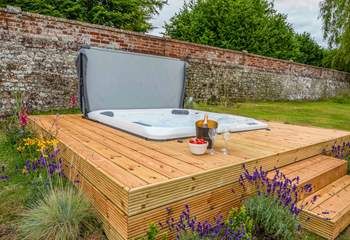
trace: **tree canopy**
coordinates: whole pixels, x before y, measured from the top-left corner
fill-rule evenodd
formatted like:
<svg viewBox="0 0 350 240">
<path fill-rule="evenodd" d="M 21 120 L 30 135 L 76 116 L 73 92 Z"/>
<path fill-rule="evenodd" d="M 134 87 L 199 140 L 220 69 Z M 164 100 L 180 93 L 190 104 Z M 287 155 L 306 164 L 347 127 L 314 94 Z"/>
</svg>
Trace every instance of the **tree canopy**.
<svg viewBox="0 0 350 240">
<path fill-rule="evenodd" d="M 337 68 L 341 70 L 345 70 L 350 71 L 350 1 L 346 0 L 324 0 L 321 4 L 321 16 L 323 20 L 323 24 L 324 36 L 328 41 L 330 47 L 335 48 L 332 52 L 334 57 L 331 61 L 332 66 Z"/>
<path fill-rule="evenodd" d="M 325 67 L 329 67 L 325 62 L 324 60 L 327 55 L 328 57 L 329 51 L 325 49 L 324 49 L 311 37 L 310 33 L 303 32 L 305 33 L 295 35 L 295 40 L 296 38 L 294 49 L 294 60 L 301 63 Z"/>
<path fill-rule="evenodd" d="M 152 26 L 149 22 L 150 18 L 159 11 L 166 2 L 166 0 L 0 0 L 0 7 L 6 7 L 6 5 L 18 6 L 22 8 L 22 10 L 52 16 L 83 21 L 97 24 L 110 26 L 132 31 L 145 32 L 151 29 Z"/>
<path fill-rule="evenodd" d="M 311 37 L 308 33 L 300 34 L 296 34 L 291 26 L 286 19 L 286 15 L 280 14 L 275 10 L 272 2 L 265 0 L 193 0 L 184 4 L 183 8 L 165 25 L 165 34 L 173 38 L 202 44 L 206 44 L 219 47 L 237 50 L 245 50 L 252 53 L 310 64 L 321 66 L 325 50 L 320 47 Z"/>
</svg>

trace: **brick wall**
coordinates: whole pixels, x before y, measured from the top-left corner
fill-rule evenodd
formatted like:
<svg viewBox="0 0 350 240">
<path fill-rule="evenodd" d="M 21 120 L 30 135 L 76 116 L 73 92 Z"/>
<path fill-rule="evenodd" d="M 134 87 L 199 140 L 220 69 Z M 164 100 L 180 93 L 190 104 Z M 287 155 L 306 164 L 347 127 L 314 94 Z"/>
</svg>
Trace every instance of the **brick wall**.
<svg viewBox="0 0 350 240">
<path fill-rule="evenodd" d="M 250 54 L 173 40 L 166 38 L 157 37 L 96 25 L 21 12 L 14 9 L 0 9 L 0 115 L 10 114 L 15 102 L 14 96 L 16 92 L 24 93 L 31 109 L 38 110 L 69 107 L 69 98 L 77 92 L 77 80 L 75 66 L 75 59 L 77 51 L 81 45 L 86 44 L 95 46 L 122 49 L 129 51 L 173 57 L 184 59 L 189 62 L 187 89 L 187 95 L 202 101 L 243 100 L 314 99 L 333 96 L 342 91 L 350 88 L 350 74 Z"/>
</svg>

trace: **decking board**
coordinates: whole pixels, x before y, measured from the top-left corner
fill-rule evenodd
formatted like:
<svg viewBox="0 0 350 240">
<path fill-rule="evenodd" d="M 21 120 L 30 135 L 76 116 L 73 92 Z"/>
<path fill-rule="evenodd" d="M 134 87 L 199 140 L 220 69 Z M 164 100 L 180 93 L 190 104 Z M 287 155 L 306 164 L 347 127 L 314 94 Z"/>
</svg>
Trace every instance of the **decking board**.
<svg viewBox="0 0 350 240">
<path fill-rule="evenodd" d="M 225 214 L 232 206 L 237 206 L 248 193 L 241 193 L 237 182 L 244 165 L 249 169 L 262 166 L 266 170 L 271 170 L 320 154 L 325 149 L 330 149 L 333 144 L 350 140 L 350 132 L 297 126 L 278 123 L 269 123 L 270 130 L 261 130 L 231 134 L 231 138 L 228 145 L 230 155 L 224 155 L 220 152 L 223 142 L 219 135 L 216 143 L 217 155 L 194 156 L 188 151 L 187 141 L 149 141 L 121 131 L 84 119 L 79 115 L 62 115 L 57 122 L 56 116 L 30 116 L 31 125 L 39 132 L 55 134 L 60 143 L 61 154 L 66 164 L 73 165 L 83 182 L 88 196 L 93 199 L 93 203 L 99 212 L 111 239 L 131 239 L 145 233 L 149 221 L 157 221 L 167 217 L 166 207 L 171 206 L 178 215 L 185 203 L 192 203 L 194 213 L 200 218 L 207 218 L 219 212 Z M 58 131 L 52 127 L 58 125 Z"/>
<path fill-rule="evenodd" d="M 342 177 L 318 191 L 304 200 L 305 202 L 309 202 L 314 196 L 319 196 L 314 204 L 309 204 L 302 212 L 301 218 L 304 227 L 328 239 L 334 239 L 338 236 L 340 232 L 346 228 L 350 221 L 350 176 L 348 175 Z"/>
</svg>

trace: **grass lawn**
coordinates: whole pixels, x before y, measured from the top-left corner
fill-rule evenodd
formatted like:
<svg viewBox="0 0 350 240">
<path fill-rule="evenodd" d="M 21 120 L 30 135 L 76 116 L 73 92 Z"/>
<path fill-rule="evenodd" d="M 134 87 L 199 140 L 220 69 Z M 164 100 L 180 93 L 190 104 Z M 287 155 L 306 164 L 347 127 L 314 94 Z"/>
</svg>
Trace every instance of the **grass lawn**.
<svg viewBox="0 0 350 240">
<path fill-rule="evenodd" d="M 217 112 L 222 112 L 240 115 L 270 121 L 276 121 L 293 124 L 314 126 L 326 128 L 332 128 L 346 130 L 350 131 L 350 100 L 344 99 L 333 99 L 335 100 L 312 102 L 250 102 L 233 104 L 227 107 L 220 105 L 216 105 L 196 104 L 195 109 Z"/>
</svg>

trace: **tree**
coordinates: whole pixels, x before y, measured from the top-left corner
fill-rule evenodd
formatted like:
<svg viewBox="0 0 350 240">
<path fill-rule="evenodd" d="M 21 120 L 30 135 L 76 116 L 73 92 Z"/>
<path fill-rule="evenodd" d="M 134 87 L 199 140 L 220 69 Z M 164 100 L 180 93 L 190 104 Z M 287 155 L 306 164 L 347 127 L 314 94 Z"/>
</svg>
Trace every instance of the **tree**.
<svg viewBox="0 0 350 240">
<path fill-rule="evenodd" d="M 22 10 L 51 16 L 60 17 L 88 22 L 98 24 L 115 27 L 123 29 L 141 32 L 145 32 L 153 27 L 149 22 L 150 18 L 157 13 L 168 0 L 0 0 L 0 7 L 6 7 L 6 5 L 11 5 L 21 7 Z"/>
<path fill-rule="evenodd" d="M 169 23 L 165 25 L 166 34 L 173 38 L 230 49 L 242 50 L 272 57 L 279 57 L 289 59 L 288 53 L 293 49 L 293 32 L 292 28 L 286 21 L 286 17 L 276 12 L 273 8 L 272 4 L 265 0 L 194 0 L 184 4 L 180 12 L 170 19 Z"/>
<path fill-rule="evenodd" d="M 171 18 L 169 23 L 165 24 L 165 34 L 173 38 L 230 49 L 239 50 L 245 50 L 249 52 L 267 56 L 290 60 L 319 66 L 322 64 L 323 52 L 324 50 L 311 38 L 310 34 L 296 34 L 291 26 L 286 20 L 286 16 L 277 12 L 273 7 L 273 2 L 266 0 L 192 0 L 188 3 L 185 3 L 182 9 L 175 16 Z"/>
<path fill-rule="evenodd" d="M 315 41 L 311 36 L 310 33 L 305 32 L 301 34 L 296 34 L 295 39 L 296 37 L 296 47 L 294 50 L 295 55 L 294 58 L 296 62 L 318 66 L 323 66 L 323 60 L 327 54 L 327 50 L 324 49 L 318 44 Z"/>
<path fill-rule="evenodd" d="M 350 71 L 350 1 L 344 0 L 325 0 L 320 4 L 321 8 L 321 16 L 323 20 L 323 24 L 324 38 L 328 40 L 329 46 L 336 49 L 333 53 L 334 57 L 331 62 L 333 66 L 339 69 Z"/>
</svg>

